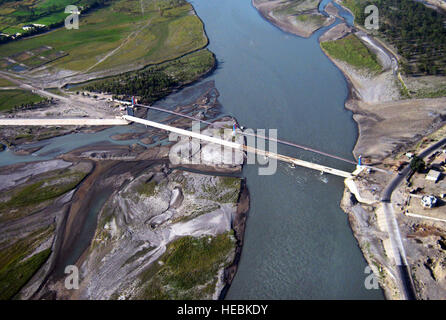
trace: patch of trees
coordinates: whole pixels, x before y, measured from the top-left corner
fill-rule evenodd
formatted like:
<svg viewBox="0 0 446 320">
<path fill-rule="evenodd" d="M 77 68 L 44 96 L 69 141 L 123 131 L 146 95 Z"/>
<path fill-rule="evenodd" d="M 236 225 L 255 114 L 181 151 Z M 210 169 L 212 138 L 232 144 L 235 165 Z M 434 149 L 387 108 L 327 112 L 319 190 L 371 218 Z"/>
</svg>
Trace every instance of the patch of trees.
<svg viewBox="0 0 446 320">
<path fill-rule="evenodd" d="M 149 70 L 141 71 L 134 74 L 128 74 L 121 77 L 114 78 L 97 83 L 86 87 L 86 90 L 94 92 L 105 92 L 110 94 L 123 96 L 125 97 L 136 96 L 140 97 L 141 103 L 151 103 L 159 99 L 164 97 L 173 91 L 174 88 L 178 86 L 178 82 L 164 72 L 156 69 Z"/>
<path fill-rule="evenodd" d="M 380 20 L 379 31 L 389 42 L 397 48 L 398 52 L 404 59 L 401 66 L 403 72 L 409 75 L 446 75 L 446 31 L 445 27 L 446 17 L 442 14 L 435 10 L 427 7 L 421 3 L 411 0 L 384 0 L 366 1 L 356 0 L 355 5 L 362 9 L 355 11 L 355 18 L 359 24 L 364 24 L 365 16 L 364 9 L 367 5 L 372 4 L 378 7 Z"/>
<path fill-rule="evenodd" d="M 410 166 L 413 172 L 421 172 L 423 171 L 425 167 L 425 163 L 423 159 L 417 156 L 414 156 L 411 161 L 410 164 Z"/>
<path fill-rule="evenodd" d="M 187 2 L 184 0 L 165 0 L 158 4 L 158 6 L 162 9 L 168 8 L 172 8 L 182 6 L 186 4 Z"/>
<path fill-rule="evenodd" d="M 0 5 L 5 4 L 3 3 L 14 2 L 17 0 L 0 0 Z"/>
</svg>

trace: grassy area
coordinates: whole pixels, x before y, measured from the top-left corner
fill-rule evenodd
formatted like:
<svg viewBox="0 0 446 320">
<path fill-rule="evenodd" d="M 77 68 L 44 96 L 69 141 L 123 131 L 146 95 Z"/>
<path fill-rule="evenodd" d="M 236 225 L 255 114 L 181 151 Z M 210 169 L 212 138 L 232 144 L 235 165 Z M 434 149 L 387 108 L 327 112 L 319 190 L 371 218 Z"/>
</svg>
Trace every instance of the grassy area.
<svg viewBox="0 0 446 320">
<path fill-rule="evenodd" d="M 6 79 L 2 78 L 0 78 L 0 87 L 5 87 L 16 86 L 15 84 Z"/>
<path fill-rule="evenodd" d="M 10 90 L 0 90 L 0 111 L 9 111 L 17 107 L 31 105 L 45 101 L 46 99 L 38 95 L 32 93 L 28 91 L 19 89 L 14 89 Z"/>
<path fill-rule="evenodd" d="M 159 66 L 159 69 L 166 73 L 170 76 L 177 82 L 182 84 L 186 84 L 193 81 L 198 77 L 203 75 L 213 68 L 216 62 L 213 54 L 209 50 L 205 49 L 190 54 L 174 61 L 169 62 Z"/>
<path fill-rule="evenodd" d="M 105 70 L 122 67 L 123 65 L 134 64 L 146 65 L 159 63 L 176 58 L 205 46 L 207 42 L 202 23 L 196 16 L 191 14 L 192 6 L 183 0 L 174 0 L 144 1 L 144 15 L 141 11 L 141 2 L 137 0 L 115 0 L 109 5 L 81 16 L 79 30 L 68 30 L 61 28 L 45 34 L 8 43 L 1 46 L 0 57 L 6 57 L 46 45 L 50 46 L 56 50 L 68 53 L 69 54 L 47 65 L 58 68 L 79 71 L 85 71 L 91 67 L 91 71 Z M 110 53 L 110 57 L 98 64 L 98 60 L 104 57 Z"/>
<path fill-rule="evenodd" d="M 20 289 L 24 285 L 28 282 L 28 281 L 40 267 L 47 259 L 51 253 L 51 249 L 49 248 L 36 254 L 30 258 L 20 263 L 16 264 L 12 267 L 0 273 L 0 285 L 1 291 L 0 296 L 0 300 L 4 300 L 9 299 L 15 295 Z"/>
<path fill-rule="evenodd" d="M 348 8 L 353 14 L 355 18 L 358 17 L 363 17 L 364 15 L 363 10 L 364 12 L 364 7 L 362 6 L 361 1 L 363 2 L 365 1 L 355 0 L 342 0 L 342 5 Z"/>
<path fill-rule="evenodd" d="M 359 69 L 365 69 L 371 72 L 376 73 L 380 72 L 382 68 L 378 62 L 375 54 L 370 51 L 356 36 L 351 34 L 345 38 L 333 41 L 321 42 L 321 46 L 327 54 L 336 59 L 341 60 Z"/>
<path fill-rule="evenodd" d="M 421 89 L 416 92 L 415 97 L 418 98 L 437 98 L 446 96 L 446 88 L 441 88 L 439 89 L 430 89 L 432 90 L 426 89 Z"/>
<path fill-rule="evenodd" d="M 202 189 L 203 193 L 202 198 L 216 201 L 220 203 L 236 203 L 238 199 L 240 193 L 241 183 L 241 179 L 236 177 L 220 177 L 217 184 L 214 186 L 210 186 L 202 185 Z"/>
<path fill-rule="evenodd" d="M 70 172 L 46 179 L 37 182 L 26 186 L 17 191 L 9 201 L 5 203 L 0 203 L 0 208 L 4 207 L 17 208 L 32 205 L 51 199 L 55 198 L 63 194 L 72 189 L 84 178 L 86 174 L 81 172 Z"/>
<path fill-rule="evenodd" d="M 1 69 L 10 70 L 14 71 L 14 70 L 18 65 L 20 69 L 27 70 L 33 69 L 43 65 L 49 63 L 68 54 L 64 52 L 56 50 L 50 47 L 43 46 L 30 50 L 29 50 L 9 56 L 10 62 L 5 59 L 1 60 L 0 67 Z M 11 60 L 17 61 L 16 63 L 12 63 Z"/>
<path fill-rule="evenodd" d="M 147 197 L 151 197 L 151 196 L 155 195 L 155 191 L 157 184 L 155 180 L 153 180 L 151 181 L 146 183 L 144 182 L 139 185 L 136 190 L 138 193 Z"/>
<path fill-rule="evenodd" d="M 36 231 L 12 244 L 2 243 L 0 245 L 2 249 L 0 251 L 0 300 L 5 300 L 13 298 L 35 273 L 47 259 L 51 252 L 50 248 L 33 255 L 31 255 L 36 248 L 50 237 L 54 231 L 54 225 Z"/>
<path fill-rule="evenodd" d="M 321 15 L 309 14 L 302 14 L 296 17 L 297 20 L 303 22 L 316 24 L 320 24 L 324 23 L 325 17 Z"/>
<path fill-rule="evenodd" d="M 222 267 L 226 267 L 230 262 L 228 258 L 233 250 L 235 245 L 235 241 L 229 232 L 212 237 L 209 236 L 198 238 L 187 236 L 174 241 L 169 244 L 166 253 L 159 259 L 163 262 L 162 266 L 156 263 L 142 274 L 142 280 L 144 284 L 143 294 L 138 298 L 145 299 L 193 299 L 202 298 L 210 295 L 215 291 L 216 278 L 218 270 Z"/>
</svg>

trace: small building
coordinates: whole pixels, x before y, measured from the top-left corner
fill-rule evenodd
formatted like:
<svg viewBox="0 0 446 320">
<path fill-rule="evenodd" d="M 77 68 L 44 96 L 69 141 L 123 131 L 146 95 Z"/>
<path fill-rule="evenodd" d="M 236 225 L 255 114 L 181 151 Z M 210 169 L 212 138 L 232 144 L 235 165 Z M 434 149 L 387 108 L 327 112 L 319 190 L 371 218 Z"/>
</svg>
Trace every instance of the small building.
<svg viewBox="0 0 446 320">
<path fill-rule="evenodd" d="M 429 196 L 423 196 L 421 199 L 421 203 L 423 207 L 427 208 L 431 208 L 435 206 L 437 202 L 437 198 L 435 196 L 431 195 Z"/>
<path fill-rule="evenodd" d="M 410 152 L 408 152 L 404 155 L 409 159 L 412 159 L 414 156 L 414 154 Z"/>
<path fill-rule="evenodd" d="M 34 29 L 34 25 L 30 24 L 26 25 L 25 24 L 22 28 L 22 29 L 27 31 L 30 30 Z"/>
<path fill-rule="evenodd" d="M 431 169 L 426 176 L 425 179 L 429 181 L 434 181 L 436 183 L 439 179 L 441 175 L 441 172 Z"/>
</svg>

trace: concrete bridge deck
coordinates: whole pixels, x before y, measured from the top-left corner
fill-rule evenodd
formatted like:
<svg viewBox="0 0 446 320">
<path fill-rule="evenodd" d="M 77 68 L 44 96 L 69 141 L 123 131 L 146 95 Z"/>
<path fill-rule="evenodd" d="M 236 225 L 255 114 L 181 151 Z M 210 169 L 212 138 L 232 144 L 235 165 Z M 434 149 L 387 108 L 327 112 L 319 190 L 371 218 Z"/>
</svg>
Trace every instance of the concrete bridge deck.
<svg viewBox="0 0 446 320">
<path fill-rule="evenodd" d="M 0 118 L 0 126 L 71 126 L 69 125 L 78 126 L 103 126 L 112 125 L 110 126 L 119 125 L 127 125 L 130 123 L 120 117 L 117 118 L 102 119 L 88 118 L 63 118 L 59 119 L 55 118 L 49 119 L 41 118 L 43 119 L 36 119 L 14 118 Z"/>
</svg>

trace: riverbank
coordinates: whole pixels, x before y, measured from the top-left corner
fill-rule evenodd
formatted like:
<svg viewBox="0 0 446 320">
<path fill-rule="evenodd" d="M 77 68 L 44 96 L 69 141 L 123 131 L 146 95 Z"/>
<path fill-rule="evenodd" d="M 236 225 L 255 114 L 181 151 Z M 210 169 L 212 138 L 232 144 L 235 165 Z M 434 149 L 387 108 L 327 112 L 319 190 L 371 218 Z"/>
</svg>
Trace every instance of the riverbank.
<svg viewBox="0 0 446 320">
<path fill-rule="evenodd" d="M 358 126 L 358 138 L 353 151 L 355 158 L 361 155 L 364 161 L 381 169 L 368 173 L 362 172 L 357 179 L 348 183 L 341 202 L 341 208 L 347 213 L 352 231 L 367 262 L 376 276 L 388 299 L 400 299 L 399 272 L 395 265 L 393 252 L 389 238 L 386 220 L 380 200 L 380 194 L 391 179 L 392 175 L 384 172 L 390 172 L 397 162 L 394 158 L 412 146 L 421 139 L 443 127 L 446 111 L 445 106 L 446 98 L 404 100 L 405 91 L 401 89 L 401 80 L 398 76 L 398 66 L 397 59 L 389 49 L 365 33 L 342 22 L 326 31 L 319 39 L 322 49 L 326 55 L 344 75 L 349 87 L 349 96 L 344 106 L 353 113 L 353 118 Z M 408 254 L 408 259 L 412 267 L 409 271 L 416 280 L 417 297 L 422 298 L 441 298 L 442 284 L 432 279 L 423 267 L 433 263 L 426 263 L 426 257 L 436 262 L 442 255 L 442 248 L 435 244 L 438 238 L 421 239 L 416 236 L 419 225 L 413 220 L 397 216 L 398 221 Z M 325 49 L 322 43 L 346 41 L 347 36 L 350 47 L 353 43 L 365 53 L 362 57 L 349 56 L 341 51 L 337 59 Z M 381 66 L 381 70 L 375 72 L 360 65 L 373 60 Z M 402 203 L 404 190 L 400 190 L 396 195 L 397 203 Z M 428 251 L 423 248 L 422 243 L 431 245 L 435 250 Z M 434 230 L 441 230 L 443 226 L 436 224 Z M 336 11 L 330 8 L 331 14 L 338 16 Z M 440 267 L 436 272 L 442 272 Z"/>
<path fill-rule="evenodd" d="M 303 37 L 307 38 L 322 27 L 332 24 L 335 20 L 333 16 L 325 16 L 318 11 L 318 7 L 321 1 L 313 0 L 307 0 L 295 5 L 293 2 L 285 2 L 281 0 L 274 1 L 256 0 L 252 0 L 252 5 L 257 9 L 261 16 L 284 31 Z"/>
<path fill-rule="evenodd" d="M 352 154 L 357 158 L 361 155 L 366 162 L 387 170 L 387 174 L 373 170 L 367 174 L 362 173 L 356 179 L 348 182 L 341 203 L 341 208 L 348 214 L 351 227 L 365 258 L 376 276 L 388 299 L 407 299 L 407 292 L 402 293 L 399 267 L 394 262 L 404 259 L 394 255 L 394 245 L 389 237 L 389 227 L 386 216 L 386 207 L 381 203 L 380 195 L 391 181 L 393 169 L 401 167 L 401 163 L 406 163 L 401 155 L 408 151 L 418 154 L 419 150 L 413 150 L 413 146 L 444 127 L 446 110 L 446 98 L 428 99 L 407 99 L 404 94 L 405 85 L 402 81 L 398 71 L 397 57 L 378 41 L 361 31 L 343 26 L 337 26 L 340 32 L 328 31 L 320 38 L 322 48 L 329 59 L 342 71 L 348 82 L 350 93 L 345 105 L 353 114 L 353 118 L 358 126 L 359 136 Z M 408 266 L 408 276 L 412 279 L 416 298 L 421 299 L 443 299 L 446 288 L 440 279 L 444 269 L 436 264 L 445 254 L 443 248 L 437 244 L 443 237 L 444 225 L 430 221 L 418 221 L 406 217 L 402 214 L 408 191 L 406 186 L 400 186 L 393 197 L 394 205 L 397 214 L 396 219 L 407 254 Z M 341 59 L 336 59 L 325 50 L 322 44 L 326 41 L 338 41 L 354 33 L 378 60 L 383 69 L 378 75 L 366 70 L 353 67 Z M 428 231 L 429 236 L 418 237 L 420 224 L 429 231 L 433 228 L 435 232 Z"/>
<path fill-rule="evenodd" d="M 363 158 L 367 158 L 372 162 L 380 162 L 386 157 L 397 153 L 401 150 L 417 142 L 420 138 L 429 134 L 440 128 L 444 123 L 444 115 L 446 111 L 444 105 L 446 98 L 426 99 L 406 99 L 400 94 L 401 88 L 394 69 L 393 61 L 396 57 L 390 55 L 387 50 L 376 42 L 369 42 L 374 44 L 366 46 L 377 56 L 377 60 L 382 67 L 382 71 L 378 73 L 372 73 L 368 70 L 355 68 L 346 62 L 335 58 L 322 48 L 327 57 L 341 70 L 345 77 L 349 86 L 349 96 L 345 104 L 346 108 L 353 112 L 353 118 L 358 126 L 358 139 L 353 151 L 355 159 L 361 154 Z M 340 24 L 324 33 L 320 38 L 321 43 L 339 40 L 353 34 L 370 41 L 370 38 L 352 28 L 348 28 L 345 24 Z M 365 41 L 365 45 L 370 43 Z M 406 112 L 401 112 L 402 108 Z"/>
</svg>

